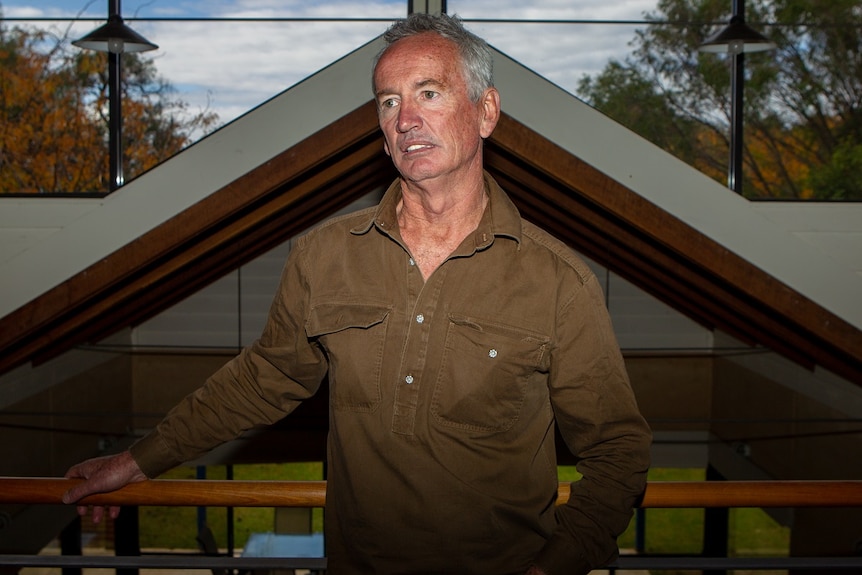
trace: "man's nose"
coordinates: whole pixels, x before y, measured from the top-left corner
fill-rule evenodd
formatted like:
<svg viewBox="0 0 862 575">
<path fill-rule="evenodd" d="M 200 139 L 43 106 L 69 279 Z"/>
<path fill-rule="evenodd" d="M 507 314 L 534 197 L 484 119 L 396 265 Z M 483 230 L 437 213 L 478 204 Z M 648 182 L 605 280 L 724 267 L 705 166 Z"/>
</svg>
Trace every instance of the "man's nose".
<svg viewBox="0 0 862 575">
<path fill-rule="evenodd" d="M 397 128 L 399 132 L 406 133 L 413 129 L 420 127 L 422 123 L 421 117 L 418 110 L 414 104 L 402 101 L 401 105 L 399 108 Z"/>
</svg>

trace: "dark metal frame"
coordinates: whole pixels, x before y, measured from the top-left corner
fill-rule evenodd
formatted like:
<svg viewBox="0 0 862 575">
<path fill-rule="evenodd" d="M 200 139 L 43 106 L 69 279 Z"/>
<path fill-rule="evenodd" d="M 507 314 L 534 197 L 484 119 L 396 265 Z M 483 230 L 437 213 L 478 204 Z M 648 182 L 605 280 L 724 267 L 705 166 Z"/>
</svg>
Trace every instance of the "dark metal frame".
<svg viewBox="0 0 862 575">
<path fill-rule="evenodd" d="M 0 555 L 0 567 L 97 568 L 126 569 L 144 568 L 151 569 L 221 569 L 245 571 L 272 569 L 309 569 L 313 571 L 326 571 L 326 558 L 235 557 L 176 554 L 155 555 L 126 556 L 8 555 Z M 774 557 L 738 558 L 678 557 L 622 556 L 607 566 L 611 570 L 748 570 L 862 570 L 862 557 Z"/>
</svg>

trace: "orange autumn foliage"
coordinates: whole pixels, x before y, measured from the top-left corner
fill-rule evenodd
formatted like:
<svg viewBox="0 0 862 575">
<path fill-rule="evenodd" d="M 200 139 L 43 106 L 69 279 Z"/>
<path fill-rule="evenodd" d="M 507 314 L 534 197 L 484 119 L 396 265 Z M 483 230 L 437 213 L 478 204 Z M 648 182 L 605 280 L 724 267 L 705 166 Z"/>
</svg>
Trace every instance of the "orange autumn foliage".
<svg viewBox="0 0 862 575">
<path fill-rule="evenodd" d="M 62 42 L 51 42 L 43 33 L 17 29 L 0 29 L 0 194 L 52 194 L 103 193 L 108 191 L 108 120 L 107 55 L 88 51 L 66 51 Z M 166 82 L 157 78 L 152 64 L 135 54 L 123 54 L 123 142 L 126 182 L 189 145 L 192 131 L 207 129 L 215 125 L 217 118 L 213 113 L 187 114 L 185 104 L 171 99 L 172 90 Z"/>
</svg>

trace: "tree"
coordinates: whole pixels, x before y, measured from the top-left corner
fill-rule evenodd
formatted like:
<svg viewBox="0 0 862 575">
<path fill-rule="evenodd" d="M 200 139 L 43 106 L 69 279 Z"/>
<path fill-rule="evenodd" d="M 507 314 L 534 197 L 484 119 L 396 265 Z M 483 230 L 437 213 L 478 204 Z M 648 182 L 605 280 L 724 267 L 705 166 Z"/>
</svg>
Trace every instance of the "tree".
<svg viewBox="0 0 862 575">
<path fill-rule="evenodd" d="M 106 54 L 69 48 L 64 38 L 54 38 L 44 31 L 17 28 L 8 29 L 0 24 L 0 193 L 59 193 L 106 192 L 108 188 L 108 71 Z M 217 115 L 207 111 L 191 114 L 187 104 L 177 99 L 170 84 L 158 76 L 152 61 L 133 53 L 123 55 L 123 146 L 127 179 L 137 176 L 187 146 L 193 133 L 210 129 L 219 121 Z"/>
<path fill-rule="evenodd" d="M 856 0 L 752 0 L 746 8 L 746 16 L 777 45 L 776 51 L 746 54 L 744 158 L 744 192 L 753 197 L 837 199 L 862 199 L 862 178 L 858 178 L 862 157 L 862 9 Z M 578 93 L 596 107 L 723 183 L 726 179 L 729 140 L 730 86 L 729 57 L 697 52 L 699 44 L 715 29 L 711 22 L 727 22 L 730 0 L 660 0 L 655 12 L 646 17 L 654 23 L 636 32 L 633 54 L 623 62 L 613 61 L 596 77 L 582 77 Z"/>
</svg>

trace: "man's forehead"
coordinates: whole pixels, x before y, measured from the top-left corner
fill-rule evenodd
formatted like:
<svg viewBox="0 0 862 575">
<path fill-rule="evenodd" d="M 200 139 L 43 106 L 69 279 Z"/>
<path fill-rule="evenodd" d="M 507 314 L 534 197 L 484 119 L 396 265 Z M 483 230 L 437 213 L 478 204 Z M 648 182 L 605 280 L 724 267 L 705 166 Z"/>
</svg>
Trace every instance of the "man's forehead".
<svg viewBox="0 0 862 575">
<path fill-rule="evenodd" d="M 454 80 L 450 76 L 460 70 L 452 53 L 452 46 L 447 46 L 450 42 L 436 35 L 432 35 L 440 42 L 428 41 L 421 43 L 402 44 L 414 38 L 420 38 L 424 35 L 403 39 L 395 43 L 382 55 L 373 72 L 376 91 L 383 91 L 394 86 L 407 84 L 415 88 L 427 86 L 447 86 Z"/>
<path fill-rule="evenodd" d="M 377 68 L 384 63 L 389 63 L 394 59 L 401 64 L 408 63 L 416 65 L 427 65 L 437 62 L 443 63 L 449 62 L 458 57 L 456 45 L 451 41 L 433 33 L 425 33 L 401 39 L 387 47 L 377 62 Z"/>
</svg>

